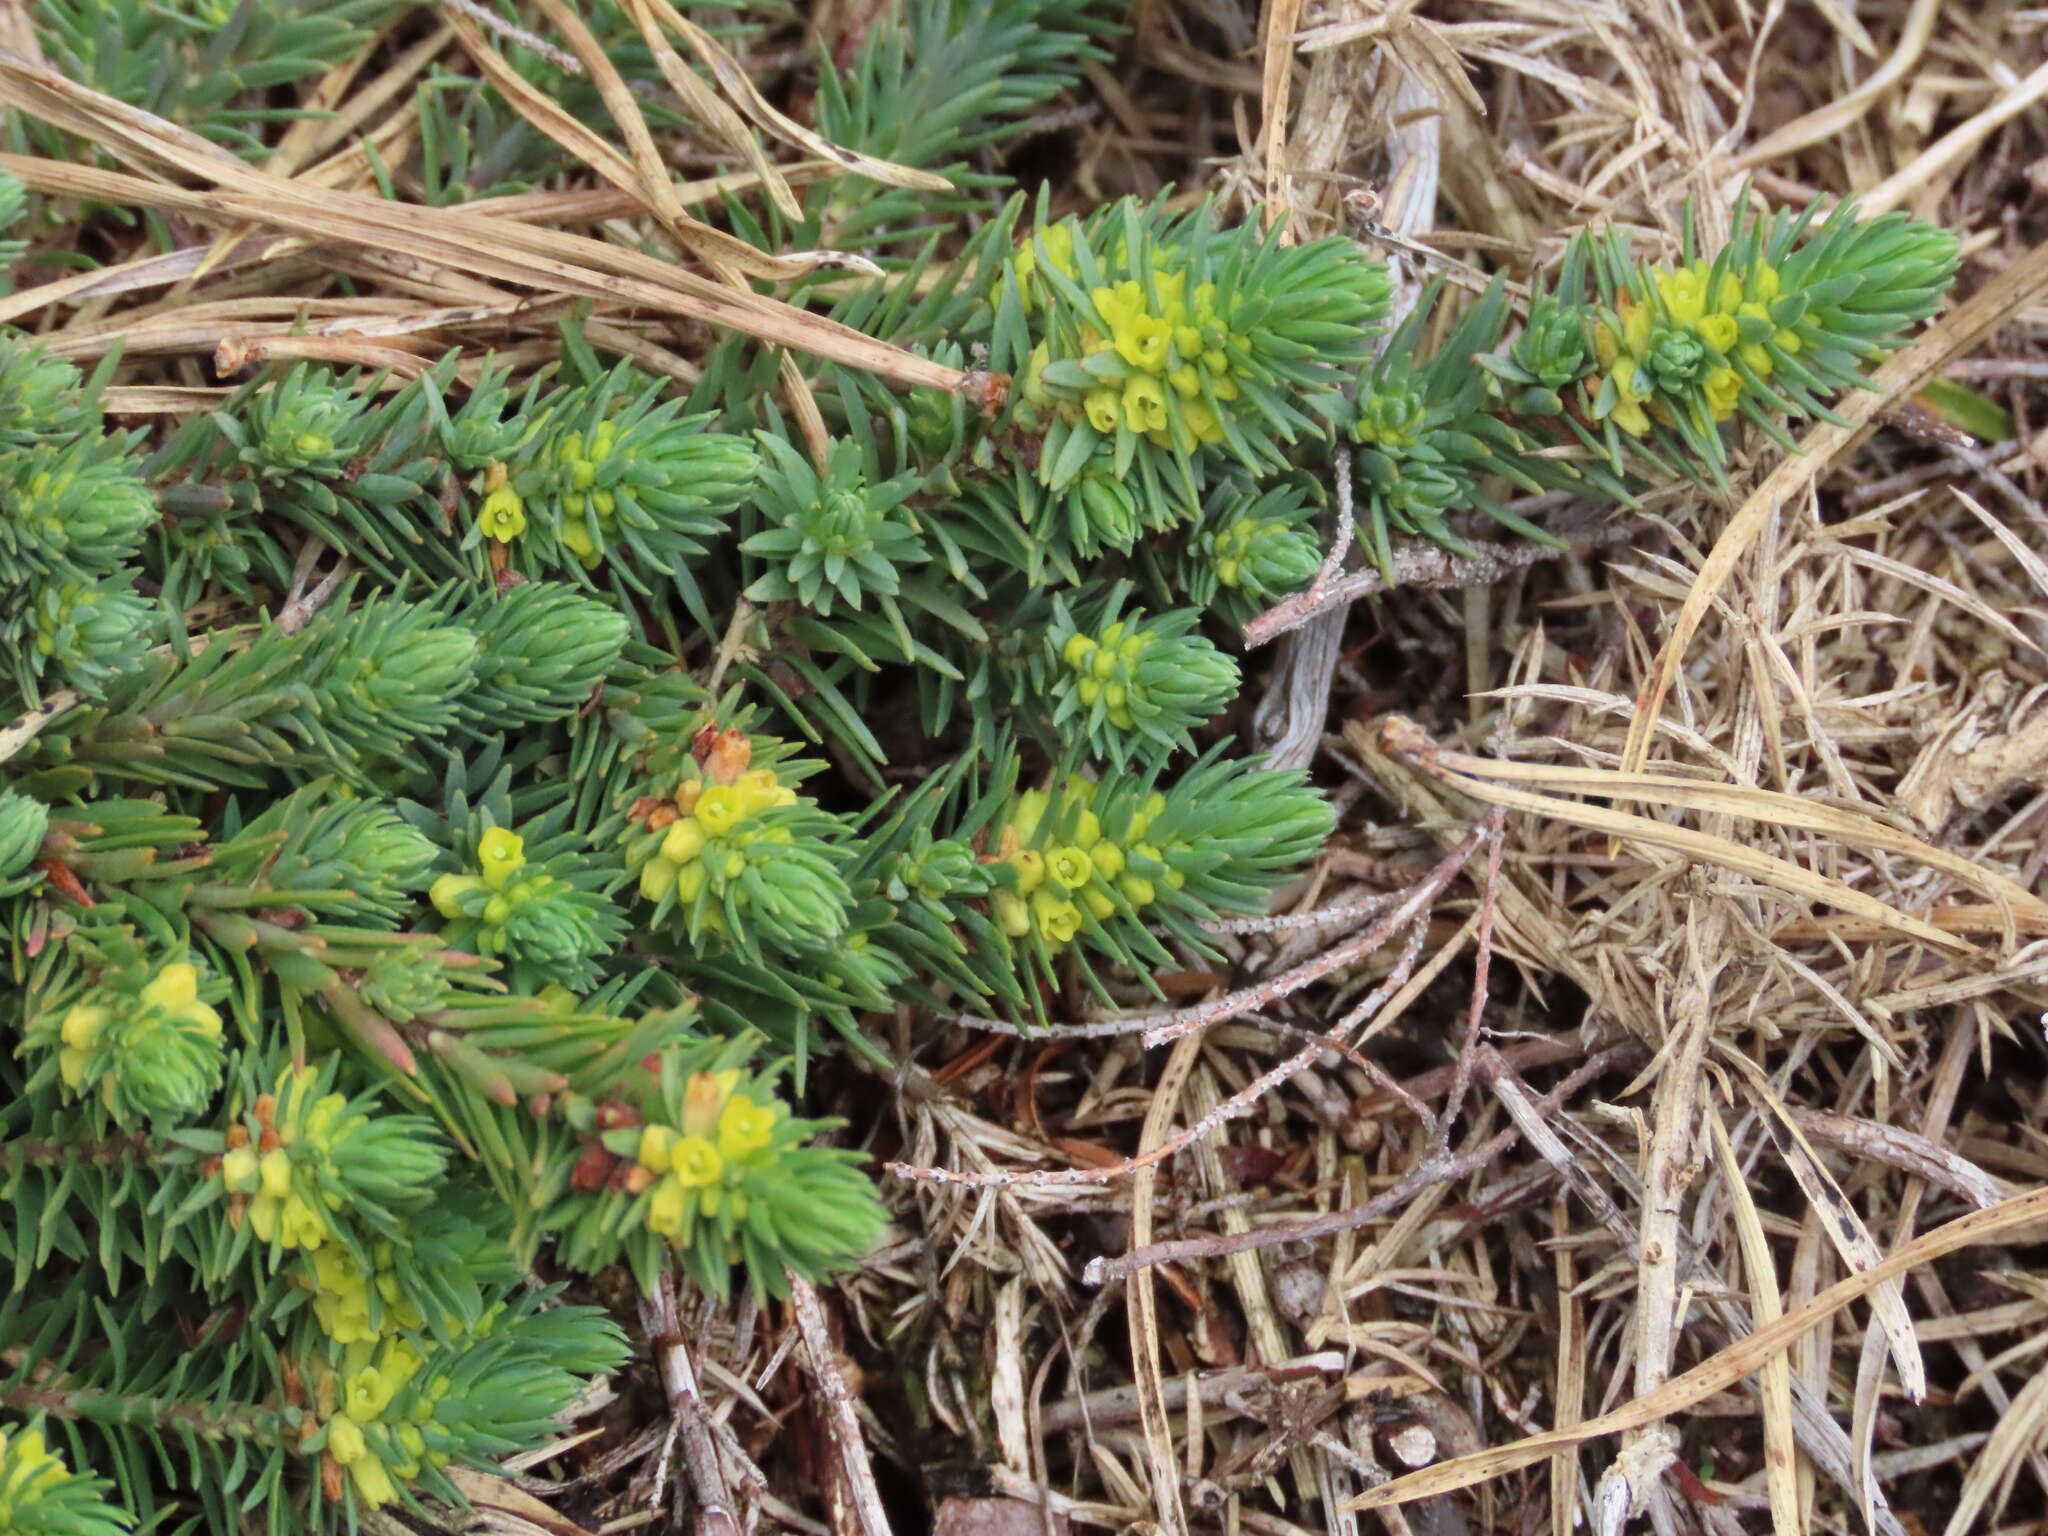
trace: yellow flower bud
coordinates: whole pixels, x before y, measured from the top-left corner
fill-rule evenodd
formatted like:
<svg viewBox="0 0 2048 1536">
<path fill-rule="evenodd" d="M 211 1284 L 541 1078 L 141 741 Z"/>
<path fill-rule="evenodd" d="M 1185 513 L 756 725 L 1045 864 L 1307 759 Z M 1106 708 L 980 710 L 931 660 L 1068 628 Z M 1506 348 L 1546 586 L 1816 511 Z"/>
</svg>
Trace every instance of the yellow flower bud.
<svg viewBox="0 0 2048 1536">
<path fill-rule="evenodd" d="M 1152 903 L 1156 897 L 1156 890 L 1150 880 L 1132 873 L 1125 873 L 1118 881 L 1119 889 L 1134 907 L 1143 907 Z"/>
<path fill-rule="evenodd" d="M 110 1016 L 105 1008 L 80 1003 L 68 1010 L 60 1026 L 60 1037 L 64 1045 L 83 1052 L 90 1047 Z"/>
<path fill-rule="evenodd" d="M 460 899 L 467 893 L 484 888 L 484 881 L 480 876 L 449 873 L 438 877 L 429 889 L 429 901 L 443 917 L 453 921 L 466 915 Z"/>
<path fill-rule="evenodd" d="M 1091 886 L 1080 893 L 1079 899 L 1088 912 L 1098 921 L 1105 921 L 1117 911 L 1115 902 L 1098 887 Z"/>
<path fill-rule="evenodd" d="M 222 1159 L 221 1172 L 224 1184 L 231 1193 L 248 1193 L 256 1187 L 259 1176 L 257 1151 L 249 1145 L 230 1149 Z M 340 1289 L 339 1285 L 329 1285 L 334 1289 Z"/>
<path fill-rule="evenodd" d="M 690 1202 L 689 1190 L 676 1178 L 672 1176 L 662 1180 L 653 1190 L 645 1219 L 648 1229 L 666 1238 L 681 1235 Z"/>
<path fill-rule="evenodd" d="M 679 903 L 686 904 L 695 902 L 704 887 L 707 875 L 706 867 L 701 860 L 679 869 L 676 880 L 676 895 Z"/>
<path fill-rule="evenodd" d="M 740 1076 L 738 1070 L 728 1070 L 714 1074 L 694 1073 L 686 1085 L 681 1126 L 684 1136 L 706 1137 L 714 1133 L 720 1113 L 727 1099 L 736 1089 Z"/>
<path fill-rule="evenodd" d="M 247 1213 L 251 1229 L 259 1240 L 268 1243 L 275 1240 L 278 1232 L 281 1203 L 274 1197 L 260 1193 L 249 1205 Z"/>
<path fill-rule="evenodd" d="M 300 1247 L 310 1251 L 320 1247 L 327 1233 L 324 1217 L 300 1196 L 292 1195 L 283 1205 L 279 1228 L 279 1243 L 286 1248 Z"/>
<path fill-rule="evenodd" d="M 639 891 L 642 898 L 651 901 L 658 901 L 674 887 L 678 873 L 678 865 L 658 855 L 642 866 L 639 878 Z"/>
<path fill-rule="evenodd" d="M 1716 420 L 1726 420 L 1734 414 L 1742 392 L 1742 381 L 1732 368 L 1720 368 L 1710 373 L 1705 381 L 1705 391 L 1711 412 Z"/>
<path fill-rule="evenodd" d="M 678 866 L 687 864 L 698 857 L 707 841 L 705 828 L 695 817 L 685 817 L 671 824 L 661 843 L 661 857 Z"/>
<path fill-rule="evenodd" d="M 1029 907 L 1024 899 L 1008 891 L 999 890 L 994 893 L 994 906 L 998 924 L 1006 935 L 1013 938 L 1022 938 L 1031 931 L 1031 917 Z"/>
<path fill-rule="evenodd" d="M 326 1421 L 327 1451 L 341 1466 L 351 1466 L 366 1455 L 367 1448 L 361 1427 L 345 1412 Z"/>
<path fill-rule="evenodd" d="M 275 1199 L 282 1200 L 292 1192 L 292 1166 L 290 1157 L 281 1147 L 261 1156 L 259 1171 L 263 1193 Z"/>
<path fill-rule="evenodd" d="M 665 1126 L 651 1125 L 643 1129 L 635 1159 L 644 1166 L 658 1173 L 666 1173 L 670 1170 L 672 1148 L 677 1138 L 674 1131 Z"/>
<path fill-rule="evenodd" d="M 180 962 L 166 965 L 151 982 L 142 989 L 140 996 L 142 1002 L 176 1011 L 197 1000 L 197 971 L 191 964 Z"/>
<path fill-rule="evenodd" d="M 1019 851 L 1012 862 L 1018 873 L 1018 893 L 1029 896 L 1044 882 L 1046 872 L 1044 856 L 1034 850 Z"/>
<path fill-rule="evenodd" d="M 365 1456 L 348 1468 L 357 1495 L 369 1507 L 378 1507 L 394 1499 L 398 1495 L 389 1473 L 375 1456 Z"/>
</svg>

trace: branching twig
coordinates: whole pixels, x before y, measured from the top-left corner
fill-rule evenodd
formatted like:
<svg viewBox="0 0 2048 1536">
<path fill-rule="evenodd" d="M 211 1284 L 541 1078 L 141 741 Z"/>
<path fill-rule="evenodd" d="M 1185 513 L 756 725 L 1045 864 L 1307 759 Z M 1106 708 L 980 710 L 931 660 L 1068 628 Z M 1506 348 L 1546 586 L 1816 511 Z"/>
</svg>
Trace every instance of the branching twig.
<svg viewBox="0 0 2048 1536">
<path fill-rule="evenodd" d="M 823 1419 L 831 1435 L 858 1515 L 863 1536 L 891 1536 L 890 1530 L 849 1389 L 836 1364 L 829 1329 L 814 1286 L 792 1272 L 787 1276 L 794 1311 L 810 1369 L 824 1399 Z"/>
<path fill-rule="evenodd" d="M 641 1327 L 655 1351 L 669 1403 L 671 1440 L 680 1438 L 684 1466 L 690 1481 L 696 1507 L 695 1536 L 738 1536 L 739 1529 L 693 1367 L 681 1331 L 673 1272 L 664 1271 L 653 1295 L 641 1299 Z M 656 1476 L 656 1508 L 669 1460 L 667 1443 Z"/>
</svg>

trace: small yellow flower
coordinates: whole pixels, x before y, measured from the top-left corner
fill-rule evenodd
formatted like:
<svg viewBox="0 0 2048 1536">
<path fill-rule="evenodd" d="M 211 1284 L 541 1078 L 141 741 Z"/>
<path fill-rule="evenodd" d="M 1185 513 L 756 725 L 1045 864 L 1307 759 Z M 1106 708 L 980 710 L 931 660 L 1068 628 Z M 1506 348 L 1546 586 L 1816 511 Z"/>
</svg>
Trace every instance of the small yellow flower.
<svg viewBox="0 0 2048 1536">
<path fill-rule="evenodd" d="M 1088 883 L 1093 874 L 1093 864 L 1086 851 L 1075 845 L 1056 849 L 1046 860 L 1047 873 L 1055 883 L 1067 890 L 1078 889 Z"/>
<path fill-rule="evenodd" d="M 717 1148 L 703 1136 L 688 1136 L 678 1142 L 672 1155 L 673 1176 L 684 1187 L 690 1189 L 702 1188 L 718 1182 L 723 1172 L 723 1163 Z"/>
<path fill-rule="evenodd" d="M 708 836 L 721 836 L 745 818 L 747 813 L 746 798 L 735 786 L 714 785 L 704 789 L 697 800 L 694 817 Z"/>
<path fill-rule="evenodd" d="M 1122 399 L 1125 423 L 1135 433 L 1147 433 L 1166 430 L 1168 418 L 1165 393 L 1159 381 L 1146 375 L 1126 380 Z"/>
<path fill-rule="evenodd" d="M 367 1366 L 355 1373 L 350 1379 L 345 1399 L 347 1415 L 358 1422 L 373 1422 L 379 1417 L 394 1393 L 396 1384 L 375 1366 Z"/>
<path fill-rule="evenodd" d="M 1115 345 L 1120 356 L 1130 365 L 1155 374 L 1165 372 L 1173 329 L 1163 320 L 1148 314 L 1136 314 L 1116 329 Z"/>
<path fill-rule="evenodd" d="M 1082 913 L 1077 905 L 1047 889 L 1035 894 L 1032 900 L 1033 913 L 1040 934 L 1050 942 L 1061 944 L 1071 941 L 1079 931 L 1082 921 Z"/>
<path fill-rule="evenodd" d="M 1739 328 L 1735 317 L 1725 314 L 1712 314 L 1702 318 L 1696 328 L 1702 340 L 1711 347 L 1725 355 L 1733 351 L 1739 341 Z"/>
<path fill-rule="evenodd" d="M 478 845 L 478 859 L 483 871 L 482 879 L 492 890 L 503 890 L 508 881 L 524 864 L 523 839 L 506 828 L 491 827 L 481 835 Z"/>
<path fill-rule="evenodd" d="M 1089 424 L 1096 432 L 1106 435 L 1115 433 L 1121 421 L 1120 396 L 1113 388 L 1105 387 L 1091 391 L 1084 399 L 1084 410 Z"/>
<path fill-rule="evenodd" d="M 1118 880 L 1119 890 L 1134 907 L 1144 907 L 1156 900 L 1156 891 L 1151 881 L 1134 873 L 1126 872 Z"/>
<path fill-rule="evenodd" d="M 1690 268 L 1677 270 L 1656 270 L 1652 277 L 1672 322 L 1684 326 L 1694 325 L 1705 315 L 1707 306 L 1706 282 L 1700 270 Z"/>
<path fill-rule="evenodd" d="M 509 543 L 525 531 L 527 522 L 522 499 L 516 490 L 507 484 L 486 497 L 478 517 L 479 526 L 486 536 L 501 543 Z"/>
<path fill-rule="evenodd" d="M 777 1118 L 772 1107 L 756 1105 L 744 1096 L 735 1094 L 726 1104 L 719 1118 L 717 1149 L 720 1156 L 727 1161 L 738 1161 L 766 1147 L 770 1142 Z"/>
</svg>

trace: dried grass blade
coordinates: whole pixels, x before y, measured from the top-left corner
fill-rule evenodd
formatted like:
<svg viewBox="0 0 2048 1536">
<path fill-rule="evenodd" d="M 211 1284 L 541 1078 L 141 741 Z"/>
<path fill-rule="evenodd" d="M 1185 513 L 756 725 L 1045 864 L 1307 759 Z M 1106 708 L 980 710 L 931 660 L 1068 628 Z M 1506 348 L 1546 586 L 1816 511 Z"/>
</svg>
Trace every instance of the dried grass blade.
<svg viewBox="0 0 2048 1536">
<path fill-rule="evenodd" d="M 666 0 L 641 0 L 690 46 L 726 93 L 761 129 L 813 154 L 880 183 L 913 190 L 939 191 L 952 189 L 953 183 L 946 177 L 857 152 L 835 144 L 782 114 L 761 95 L 741 65 L 709 34 L 693 24 Z"/>
<path fill-rule="evenodd" d="M 2014 881 L 1977 862 L 1936 847 L 1873 816 L 1759 788 L 1703 782 L 1670 775 L 1485 759 L 1432 746 L 1434 760 L 1458 776 L 1502 782 L 1541 784 L 1576 793 L 1722 814 L 1818 834 L 1848 845 L 1905 856 L 1981 890 L 2035 922 L 2048 921 L 2048 905 Z"/>
<path fill-rule="evenodd" d="M 701 258 L 726 263 L 755 278 L 786 279 L 808 270 L 805 264 L 778 258 L 692 218 L 677 200 L 656 149 L 624 83 L 587 30 L 578 24 L 565 28 L 615 121 L 630 140 L 635 137 L 627 121 L 637 124 L 641 140 L 631 161 L 514 69 L 460 10 L 444 4 L 443 13 L 464 47 L 494 87 L 530 125 L 583 162 L 604 179 L 653 210 L 683 247 Z M 551 16 L 560 26 L 565 18 L 551 9 Z"/>
<path fill-rule="evenodd" d="M 1775 1536 L 1802 1536 L 1799 1506 L 1796 1435 L 1793 1422 L 1790 1362 L 1782 1353 L 1764 1364 L 1760 1372 L 1766 1486 Z M 1708 1115 L 1709 1128 L 1728 1191 L 1753 1317 L 1760 1326 L 1774 1323 L 1783 1313 L 1782 1295 L 1768 1241 L 1738 1157 L 1719 1115 Z"/>
<path fill-rule="evenodd" d="M 1821 1220 L 1822 1228 L 1851 1272 L 1869 1271 L 1882 1261 L 1882 1250 L 1760 1069 L 1739 1050 L 1723 1050 L 1723 1058 L 1743 1082 L 1759 1114 L 1761 1126 Z M 1926 1375 L 1901 1286 L 1894 1282 L 1873 1288 L 1870 1300 L 1874 1317 L 1887 1338 L 1902 1388 L 1914 1403 L 1925 1400 Z"/>
<path fill-rule="evenodd" d="M 1875 1269 L 1846 1277 L 1817 1295 L 1811 1302 L 1762 1327 L 1651 1393 L 1585 1423 L 1447 1461 L 1395 1479 L 1352 1500 L 1347 1508 L 1381 1508 L 1469 1487 L 1536 1464 L 1563 1448 L 1649 1425 L 1690 1408 L 1755 1371 L 1825 1319 L 1869 1293 L 1876 1286 L 1961 1250 L 2048 1218 L 2048 1188 L 2041 1187 L 1986 1211 L 1974 1212 L 1924 1234 L 1886 1257 Z"/>
<path fill-rule="evenodd" d="M 1637 816 L 1513 789 L 1436 769 L 1439 780 L 1482 802 L 1544 816 L 1593 831 L 1599 831 L 1725 868 L 1798 896 L 1868 918 L 1947 951 L 1974 952 L 1974 947 L 1946 932 L 1851 887 L 1785 860 L 1719 837 Z M 1406 753 L 1398 745 L 1390 749 L 1432 772 L 1426 755 Z M 1361 722 L 1352 722 L 1345 731 L 1365 730 Z"/>
<path fill-rule="evenodd" d="M 2009 1487 L 2025 1454 L 2038 1443 L 2048 1422 L 2048 1370 L 2035 1372 L 2003 1415 L 1979 1454 L 1969 1464 L 1955 1507 L 1943 1536 L 1965 1536 L 1994 1495 Z"/>
<path fill-rule="evenodd" d="M 803 220 L 802 204 L 763 146 L 732 106 L 693 72 L 670 43 L 647 0 L 626 0 L 626 7 L 663 76 L 682 103 L 708 133 L 744 158 L 777 208 L 794 223 Z"/>
</svg>

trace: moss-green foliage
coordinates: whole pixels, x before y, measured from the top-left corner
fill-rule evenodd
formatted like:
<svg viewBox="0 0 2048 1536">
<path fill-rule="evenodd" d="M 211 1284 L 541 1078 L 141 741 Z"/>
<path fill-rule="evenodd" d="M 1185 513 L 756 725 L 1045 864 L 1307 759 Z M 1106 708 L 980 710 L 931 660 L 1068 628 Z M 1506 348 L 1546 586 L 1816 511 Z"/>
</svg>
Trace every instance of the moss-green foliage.
<svg viewBox="0 0 2048 1536">
<path fill-rule="evenodd" d="M 1285 246 L 1204 206 L 1125 202 L 1071 218 L 1011 193 L 987 158 L 1100 56 L 1115 13 L 1095 0 L 904 0 L 881 10 L 848 60 L 820 62 L 816 126 L 851 149 L 953 177 L 942 195 L 844 177 L 800 188 L 800 214 L 734 198 L 723 217 L 761 247 L 856 249 L 882 277 L 825 270 L 784 287 L 792 301 L 934 358 L 1011 375 L 1001 409 L 806 363 L 826 441 L 798 430 L 773 356 L 739 338 L 710 345 L 694 389 L 598 358 L 572 320 L 550 368 L 443 362 L 405 386 L 304 364 L 268 370 L 215 408 L 144 434 L 110 429 L 93 380 L 18 339 L 0 342 L 0 715 L 0 903 L 0 1536 L 97 1536 L 121 1528 L 323 1530 L 454 1489 L 448 1471 L 537 1446 L 586 1379 L 625 1356 L 614 1324 L 527 1281 L 538 1258 L 582 1274 L 621 1264 L 644 1286 L 671 1264 L 713 1294 L 767 1297 L 859 1262 L 885 1226 L 860 1150 L 793 1106 L 825 1045 L 881 1055 L 861 1016 L 907 1008 L 1036 1022 L 1070 1001 L 1210 960 L 1216 919 L 1258 911 L 1323 845 L 1332 815 L 1315 789 L 1234 749 L 1235 627 L 1313 580 L 1334 449 L 1347 445 L 1365 549 L 1384 563 L 1398 534 L 1456 542 L 1471 511 L 1541 538 L 1507 503 L 1518 488 L 1618 499 L 1671 474 L 1720 475 L 1734 431 L 1816 413 L 1935 304 L 1955 264 L 1952 240 L 1906 220 L 1749 221 L 1726 251 L 1658 269 L 1589 238 L 1523 314 L 1498 286 L 1444 328 L 1435 293 L 1388 336 L 1386 272 L 1346 239 Z M 83 81 L 256 156 L 275 135 L 277 88 L 330 68 L 401 5 L 126 1 L 39 7 L 45 52 Z M 435 203 L 524 188 L 560 169 L 557 151 L 472 78 L 433 73 L 418 84 L 420 135 L 392 176 Z M 660 77 L 621 7 L 592 6 L 592 24 L 632 82 Z M 572 105 L 589 85 L 507 38 L 511 66 Z M 0 181 L 0 227 L 24 214 L 20 188 Z M 730 9 L 714 30 L 737 39 L 763 19 Z M 21 122 L 32 148 L 80 150 Z"/>
</svg>

